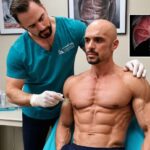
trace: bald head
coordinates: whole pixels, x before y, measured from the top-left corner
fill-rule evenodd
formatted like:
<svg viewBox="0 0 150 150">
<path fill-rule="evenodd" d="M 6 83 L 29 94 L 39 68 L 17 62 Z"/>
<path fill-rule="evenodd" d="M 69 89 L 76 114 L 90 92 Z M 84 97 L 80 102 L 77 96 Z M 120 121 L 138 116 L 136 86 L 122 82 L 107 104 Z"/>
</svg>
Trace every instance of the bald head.
<svg viewBox="0 0 150 150">
<path fill-rule="evenodd" d="M 95 35 L 100 34 L 106 35 L 107 36 L 113 40 L 115 40 L 117 37 L 117 31 L 115 25 L 111 22 L 107 20 L 103 19 L 98 19 L 100 20 L 95 20 L 88 26 L 86 31 L 86 35 L 90 33 L 91 35 L 91 33 Z"/>
<path fill-rule="evenodd" d="M 109 21 L 102 19 L 98 20 L 96 20 L 91 23 L 87 28 L 85 34 L 85 49 L 87 57 L 88 62 L 91 64 L 97 64 L 101 62 L 105 62 L 109 60 L 109 61 L 112 60 L 112 56 L 114 51 L 117 47 L 119 42 L 117 38 L 117 34 L 116 27 Z"/>
</svg>

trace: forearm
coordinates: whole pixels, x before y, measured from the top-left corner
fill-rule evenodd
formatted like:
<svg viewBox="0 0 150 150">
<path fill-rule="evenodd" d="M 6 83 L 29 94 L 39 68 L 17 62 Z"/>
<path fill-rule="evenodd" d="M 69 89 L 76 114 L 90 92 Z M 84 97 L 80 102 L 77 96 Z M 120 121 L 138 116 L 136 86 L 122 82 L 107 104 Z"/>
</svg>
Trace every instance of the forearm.
<svg viewBox="0 0 150 150">
<path fill-rule="evenodd" d="M 66 127 L 62 125 L 58 124 L 57 130 L 56 133 L 56 150 L 61 150 L 62 147 L 70 142 L 71 136 L 70 128 Z"/>
<path fill-rule="evenodd" d="M 21 90 L 16 88 L 14 88 L 10 89 L 12 88 L 8 89 L 7 88 L 6 92 L 8 99 L 10 102 L 21 106 L 30 106 L 30 104 L 31 94 L 26 93 Z"/>
</svg>

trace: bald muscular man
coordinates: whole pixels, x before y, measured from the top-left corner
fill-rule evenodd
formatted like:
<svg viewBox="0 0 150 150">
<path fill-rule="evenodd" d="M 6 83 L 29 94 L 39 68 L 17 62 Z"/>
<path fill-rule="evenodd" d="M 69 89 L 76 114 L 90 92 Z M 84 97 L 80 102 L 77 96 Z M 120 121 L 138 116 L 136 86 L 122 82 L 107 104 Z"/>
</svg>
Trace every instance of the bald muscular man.
<svg viewBox="0 0 150 150">
<path fill-rule="evenodd" d="M 134 113 L 141 127 L 144 131 L 145 135 L 145 139 L 141 150 L 150 150 L 150 143 L 149 145 L 150 138 L 150 88 L 149 83 L 143 78 L 139 79 L 132 76 L 131 72 L 124 72 L 122 67 L 118 66 L 113 59 L 113 54 L 119 43 L 115 26 L 110 22 L 106 20 L 97 20 L 90 24 L 87 29 L 85 35 L 85 50 L 88 63 L 91 64 L 91 68 L 88 70 L 78 75 L 68 78 L 64 86 L 64 95 L 66 99 L 63 103 L 60 118 L 58 124 L 56 135 L 56 142 L 57 150 L 125 150 L 124 144 L 126 135 L 130 120 Z M 70 127 L 74 122 L 74 130 L 73 143 L 69 144 L 70 138 L 71 140 Z M 134 144 L 133 147 L 134 150 Z"/>
</svg>

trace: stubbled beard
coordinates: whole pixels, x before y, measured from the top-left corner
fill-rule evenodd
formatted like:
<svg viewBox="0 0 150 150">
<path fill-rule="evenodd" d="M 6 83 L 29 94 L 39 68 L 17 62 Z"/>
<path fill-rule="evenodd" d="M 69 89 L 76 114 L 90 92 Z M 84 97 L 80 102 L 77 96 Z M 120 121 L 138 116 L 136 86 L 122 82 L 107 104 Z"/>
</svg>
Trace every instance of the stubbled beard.
<svg viewBox="0 0 150 150">
<path fill-rule="evenodd" d="M 98 64 L 100 61 L 99 56 L 98 58 L 98 53 L 94 52 L 96 51 L 90 50 L 86 52 L 86 55 L 88 63 L 94 65 L 94 64 Z M 88 55 L 88 53 L 94 53 L 97 57 L 97 58 L 93 60 L 94 59 L 91 59 Z"/>
<path fill-rule="evenodd" d="M 101 61 L 100 60 L 99 58 L 94 61 L 92 61 L 87 58 L 88 63 L 92 65 L 97 64 Z"/>
<path fill-rule="evenodd" d="M 52 26 L 51 25 L 42 31 L 40 31 L 39 36 L 41 38 L 45 39 L 51 36 L 52 34 Z M 49 30 L 49 32 L 44 34 L 43 33 L 47 30 Z"/>
</svg>

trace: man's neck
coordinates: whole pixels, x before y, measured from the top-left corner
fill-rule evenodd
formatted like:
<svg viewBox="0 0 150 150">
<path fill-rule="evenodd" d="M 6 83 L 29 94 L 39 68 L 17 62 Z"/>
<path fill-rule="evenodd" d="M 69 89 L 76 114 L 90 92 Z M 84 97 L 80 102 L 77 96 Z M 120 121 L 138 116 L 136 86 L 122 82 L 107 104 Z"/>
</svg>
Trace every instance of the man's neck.
<svg viewBox="0 0 150 150">
<path fill-rule="evenodd" d="M 113 61 L 109 62 L 103 62 L 96 65 L 92 65 L 91 70 L 91 71 L 94 75 L 95 76 L 98 78 L 102 77 L 106 75 L 112 74 L 114 71 L 116 67 L 116 66 Z"/>
<path fill-rule="evenodd" d="M 35 36 L 31 34 L 29 34 L 30 36 L 35 42 L 46 50 L 50 50 L 52 46 L 53 40 L 53 38 L 51 37 L 49 37 L 45 39 Z"/>
</svg>

